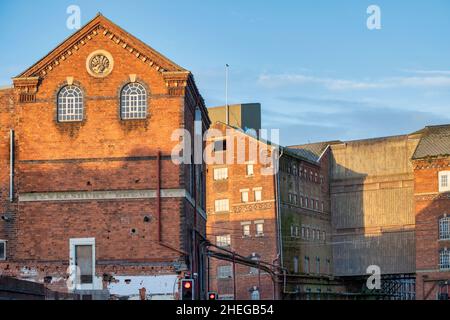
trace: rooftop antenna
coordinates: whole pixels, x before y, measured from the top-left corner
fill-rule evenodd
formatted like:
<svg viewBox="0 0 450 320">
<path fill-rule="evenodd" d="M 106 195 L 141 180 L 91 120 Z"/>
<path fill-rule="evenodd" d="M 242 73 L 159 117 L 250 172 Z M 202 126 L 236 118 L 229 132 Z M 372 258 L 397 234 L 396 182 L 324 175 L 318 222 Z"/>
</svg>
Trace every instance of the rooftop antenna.
<svg viewBox="0 0 450 320">
<path fill-rule="evenodd" d="M 227 63 L 225 66 L 225 103 L 226 101 L 225 105 L 226 121 L 226 125 L 229 125 L 229 113 L 228 96 L 228 74 L 229 66 Z"/>
</svg>

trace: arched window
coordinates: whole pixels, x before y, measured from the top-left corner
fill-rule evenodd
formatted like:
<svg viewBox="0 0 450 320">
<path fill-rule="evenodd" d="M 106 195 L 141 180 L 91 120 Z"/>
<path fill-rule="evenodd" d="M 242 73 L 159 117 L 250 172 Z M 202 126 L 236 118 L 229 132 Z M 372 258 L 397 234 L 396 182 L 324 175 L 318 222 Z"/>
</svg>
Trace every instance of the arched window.
<svg viewBox="0 0 450 320">
<path fill-rule="evenodd" d="M 449 240 L 450 238 L 450 218 L 446 216 L 439 220 L 439 239 L 442 240 Z"/>
<path fill-rule="evenodd" d="M 145 88 L 141 84 L 137 83 L 129 83 L 122 88 L 120 100 L 121 102 L 120 110 L 122 119 L 145 119 L 147 115 L 147 92 Z"/>
<path fill-rule="evenodd" d="M 83 94 L 80 88 L 76 86 L 72 85 L 67 85 L 62 88 L 59 92 L 57 101 L 58 109 L 58 122 L 83 121 L 84 106 L 83 99 Z"/>
</svg>

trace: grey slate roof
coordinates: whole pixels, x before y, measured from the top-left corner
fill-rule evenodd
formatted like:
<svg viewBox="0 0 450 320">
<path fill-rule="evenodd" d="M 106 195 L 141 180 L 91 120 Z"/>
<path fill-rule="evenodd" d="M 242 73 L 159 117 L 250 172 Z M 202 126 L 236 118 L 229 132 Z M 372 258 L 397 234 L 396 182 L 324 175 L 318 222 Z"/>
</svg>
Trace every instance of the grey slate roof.
<svg viewBox="0 0 450 320">
<path fill-rule="evenodd" d="M 343 142 L 339 141 L 329 141 L 327 142 L 321 142 L 302 145 L 293 146 L 289 146 L 288 149 L 293 152 L 294 152 L 300 156 L 301 156 L 310 160 L 311 161 L 317 162 L 322 154 L 329 145 L 337 144 Z"/>
<path fill-rule="evenodd" d="M 450 124 L 445 125 L 433 126 L 428 126 L 419 132 L 422 136 L 418 145 L 413 155 L 412 159 L 418 159 L 430 157 L 445 156 L 450 156 Z"/>
</svg>

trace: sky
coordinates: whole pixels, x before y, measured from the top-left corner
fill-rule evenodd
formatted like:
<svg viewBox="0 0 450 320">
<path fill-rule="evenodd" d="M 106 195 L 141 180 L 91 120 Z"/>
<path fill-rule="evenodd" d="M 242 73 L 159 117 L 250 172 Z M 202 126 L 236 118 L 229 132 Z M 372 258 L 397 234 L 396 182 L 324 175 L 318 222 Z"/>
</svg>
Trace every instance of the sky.
<svg viewBox="0 0 450 320">
<path fill-rule="evenodd" d="M 225 105 L 225 65 L 229 64 L 228 100 L 230 104 L 257 102 L 262 103 L 262 124 L 264 128 L 280 129 L 281 144 L 289 145 L 331 140 L 351 140 L 411 133 L 425 126 L 450 123 L 450 0 L 409 1 L 397 0 L 313 0 L 263 0 L 188 0 L 67 1 L 63 0 L 11 1 L 0 0 L 0 86 L 11 84 L 11 79 L 36 62 L 74 32 L 66 27 L 68 5 L 78 5 L 81 10 L 81 21 L 84 25 L 99 12 L 166 56 L 193 73 L 200 91 L 208 106 Z M 366 23 L 369 16 L 366 9 L 371 5 L 378 5 L 381 13 L 381 29 L 369 30 Z"/>
</svg>

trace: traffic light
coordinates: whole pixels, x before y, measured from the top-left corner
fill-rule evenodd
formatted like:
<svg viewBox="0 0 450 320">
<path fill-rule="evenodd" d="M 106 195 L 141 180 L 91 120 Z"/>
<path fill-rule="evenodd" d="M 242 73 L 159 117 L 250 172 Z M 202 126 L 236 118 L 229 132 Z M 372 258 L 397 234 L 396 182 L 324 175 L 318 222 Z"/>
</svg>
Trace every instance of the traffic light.
<svg viewBox="0 0 450 320">
<path fill-rule="evenodd" d="M 216 292 L 208 292 L 208 300 L 217 300 L 218 298 L 218 296 Z"/>
<path fill-rule="evenodd" d="M 181 282 L 181 300 L 194 300 L 194 280 L 192 279 L 183 279 Z"/>
</svg>

